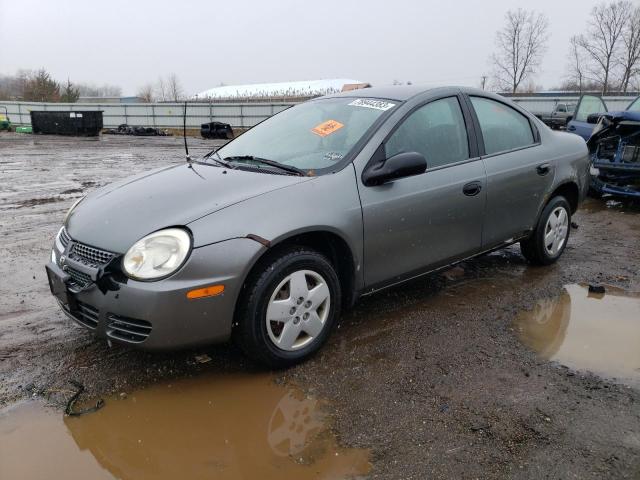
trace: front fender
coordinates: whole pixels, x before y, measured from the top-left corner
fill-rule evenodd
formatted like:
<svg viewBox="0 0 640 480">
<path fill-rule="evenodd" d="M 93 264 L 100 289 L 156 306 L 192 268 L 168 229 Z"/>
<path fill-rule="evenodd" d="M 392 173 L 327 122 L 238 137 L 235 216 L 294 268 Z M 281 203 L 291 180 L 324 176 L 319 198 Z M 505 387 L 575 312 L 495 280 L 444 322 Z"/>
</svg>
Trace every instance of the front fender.
<svg viewBox="0 0 640 480">
<path fill-rule="evenodd" d="M 196 247 L 231 238 L 254 238 L 256 242 L 264 241 L 265 245 L 276 244 L 283 240 L 299 234 L 311 232 L 330 232 L 342 238 L 352 251 L 356 270 L 362 272 L 363 236 L 361 207 L 357 189 L 354 169 L 351 165 L 336 173 L 322 176 L 307 182 L 294 185 L 267 193 L 259 197 L 252 198 L 196 220 L 186 225 L 191 229 Z"/>
</svg>

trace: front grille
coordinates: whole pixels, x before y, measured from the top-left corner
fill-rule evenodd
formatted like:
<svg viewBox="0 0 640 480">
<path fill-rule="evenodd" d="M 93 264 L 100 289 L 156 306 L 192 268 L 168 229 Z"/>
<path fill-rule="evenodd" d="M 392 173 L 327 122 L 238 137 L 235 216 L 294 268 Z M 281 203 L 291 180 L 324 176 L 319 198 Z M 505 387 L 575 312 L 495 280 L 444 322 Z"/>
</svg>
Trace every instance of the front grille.
<svg viewBox="0 0 640 480">
<path fill-rule="evenodd" d="M 72 239 L 64 227 L 59 236 L 60 242 L 65 249 L 69 258 L 86 266 L 93 269 L 97 269 L 107 265 L 117 254 L 77 242 L 72 243 Z M 64 269 L 71 277 L 70 287 L 83 289 L 92 283 L 91 276 L 71 267 L 70 265 L 66 265 Z"/>
<path fill-rule="evenodd" d="M 99 310 L 94 307 L 80 301 L 76 301 L 78 309 L 75 313 L 74 317 L 81 323 L 89 328 L 94 329 L 97 327 L 98 323 Z"/>
<path fill-rule="evenodd" d="M 113 258 L 115 254 L 80 243 L 74 243 L 71 249 L 70 256 L 74 259 L 80 261 L 88 266 L 96 268 L 105 265 Z"/>
<path fill-rule="evenodd" d="M 74 317 L 74 319 L 84 326 L 91 329 L 95 329 L 98 326 L 99 310 L 92 306 L 80 301 L 76 301 L 77 309 L 72 312 L 67 306 L 61 303 L 60 304 L 63 309 Z"/>
<path fill-rule="evenodd" d="M 67 267 L 65 271 L 71 278 L 69 286 L 73 288 L 84 288 L 88 286 L 92 281 L 90 276 L 84 273 L 69 267 Z"/>
<path fill-rule="evenodd" d="M 147 339 L 152 329 L 151 323 L 147 321 L 117 315 L 109 313 L 107 317 L 109 322 L 107 326 L 107 335 L 112 338 L 131 343 L 140 343 Z"/>
</svg>

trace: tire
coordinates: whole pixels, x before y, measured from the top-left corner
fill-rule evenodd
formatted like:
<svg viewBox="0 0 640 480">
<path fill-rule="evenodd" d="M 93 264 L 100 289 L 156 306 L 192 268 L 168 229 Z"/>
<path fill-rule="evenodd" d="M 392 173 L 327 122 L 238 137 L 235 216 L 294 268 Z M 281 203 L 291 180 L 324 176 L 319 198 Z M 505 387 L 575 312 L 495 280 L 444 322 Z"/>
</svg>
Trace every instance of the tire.
<svg viewBox="0 0 640 480">
<path fill-rule="evenodd" d="M 555 196 L 548 203 L 543 210 L 539 218 L 536 228 L 530 237 L 520 242 L 521 251 L 524 257 L 531 263 L 537 265 L 549 265 L 557 261 L 562 254 L 568 242 L 570 234 L 571 216 L 571 209 L 567 200 L 562 196 Z M 551 218 L 555 216 L 555 220 Z"/>
<path fill-rule="evenodd" d="M 327 258 L 315 251 L 304 247 L 291 247 L 274 253 L 260 262 L 245 284 L 238 306 L 233 337 L 248 357 L 273 368 L 281 368 L 293 365 L 310 357 L 324 344 L 339 317 L 342 302 L 340 283 L 334 268 Z"/>
</svg>

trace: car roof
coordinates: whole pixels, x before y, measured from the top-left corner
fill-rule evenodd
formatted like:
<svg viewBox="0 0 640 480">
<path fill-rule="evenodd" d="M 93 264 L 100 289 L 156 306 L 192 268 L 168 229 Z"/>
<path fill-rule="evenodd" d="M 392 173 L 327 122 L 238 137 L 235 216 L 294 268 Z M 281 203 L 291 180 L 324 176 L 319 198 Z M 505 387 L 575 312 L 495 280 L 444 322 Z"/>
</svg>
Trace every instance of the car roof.
<svg viewBox="0 0 640 480">
<path fill-rule="evenodd" d="M 405 101 L 418 96 L 423 97 L 441 95 L 454 95 L 461 92 L 469 94 L 480 94 L 489 97 L 496 97 L 492 93 L 469 87 L 451 86 L 436 86 L 414 85 L 401 85 L 397 86 L 393 86 L 371 87 L 333 94 L 327 95 L 320 98 L 333 98 L 337 97 L 358 98 L 378 98 L 401 101 Z"/>
<path fill-rule="evenodd" d="M 394 86 L 372 87 L 354 90 L 328 95 L 325 97 L 347 97 L 370 98 L 381 98 L 400 101 L 404 101 L 421 94 L 432 93 L 442 91 L 442 93 L 449 92 L 460 92 L 460 87 L 431 87 L 416 85 L 404 85 L 400 86 Z"/>
</svg>

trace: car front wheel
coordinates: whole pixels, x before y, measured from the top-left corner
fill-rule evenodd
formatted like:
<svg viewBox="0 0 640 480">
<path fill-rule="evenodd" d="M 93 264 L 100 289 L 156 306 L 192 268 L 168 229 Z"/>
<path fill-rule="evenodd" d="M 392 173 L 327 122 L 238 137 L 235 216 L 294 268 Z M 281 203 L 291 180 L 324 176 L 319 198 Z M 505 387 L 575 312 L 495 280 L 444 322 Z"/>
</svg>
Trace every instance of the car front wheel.
<svg viewBox="0 0 640 480">
<path fill-rule="evenodd" d="M 562 196 L 557 196 L 552 198 L 543 210 L 536 227 L 531 236 L 520 243 L 522 253 L 529 262 L 539 265 L 548 265 L 554 263 L 562 254 L 567 244 L 569 238 L 571 221 L 571 209 L 567 200 Z"/>
<path fill-rule="evenodd" d="M 244 294 L 239 303 L 236 326 L 234 336 L 247 355 L 260 362 L 275 368 L 285 367 L 302 361 L 317 351 L 327 339 L 340 313 L 341 299 L 340 283 L 334 268 L 327 258 L 315 251 L 302 247 L 293 247 L 267 257 L 250 277 L 244 287 Z"/>
</svg>

